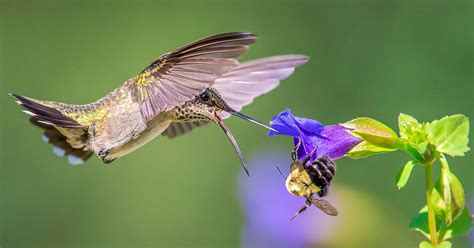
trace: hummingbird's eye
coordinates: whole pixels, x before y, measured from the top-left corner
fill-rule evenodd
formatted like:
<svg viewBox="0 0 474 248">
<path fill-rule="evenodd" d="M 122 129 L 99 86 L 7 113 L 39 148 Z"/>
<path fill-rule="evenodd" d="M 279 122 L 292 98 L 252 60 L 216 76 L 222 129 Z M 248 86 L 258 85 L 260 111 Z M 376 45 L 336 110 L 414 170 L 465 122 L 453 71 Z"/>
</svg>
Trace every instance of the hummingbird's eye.
<svg viewBox="0 0 474 248">
<path fill-rule="evenodd" d="M 204 102 L 207 102 L 209 99 L 209 95 L 207 91 L 204 92 L 199 95 L 199 99 Z"/>
</svg>

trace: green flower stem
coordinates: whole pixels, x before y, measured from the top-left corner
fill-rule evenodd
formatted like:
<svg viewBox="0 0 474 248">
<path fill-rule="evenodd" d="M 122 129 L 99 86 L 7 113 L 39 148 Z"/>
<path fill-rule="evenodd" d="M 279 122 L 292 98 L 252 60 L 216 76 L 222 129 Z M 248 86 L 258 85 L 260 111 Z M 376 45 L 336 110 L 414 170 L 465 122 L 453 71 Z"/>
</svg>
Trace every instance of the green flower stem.
<svg viewBox="0 0 474 248">
<path fill-rule="evenodd" d="M 436 223 L 434 209 L 433 204 L 431 200 L 431 197 L 433 189 L 432 168 L 432 167 L 434 160 L 429 160 L 424 163 L 425 170 L 426 184 L 426 193 L 428 212 L 428 222 L 430 235 L 431 239 L 431 243 L 434 245 L 438 245 L 438 239 L 436 229 Z"/>
<path fill-rule="evenodd" d="M 444 154 L 441 153 L 440 158 L 439 156 L 439 161 L 441 165 L 442 168 L 448 171 L 450 171 L 448 163 L 446 157 L 445 158 Z"/>
<path fill-rule="evenodd" d="M 448 230 L 445 222 L 442 222 L 440 225 L 439 229 L 439 233 L 438 240 L 442 240 L 440 241 L 444 240 L 444 238 L 446 234 L 447 230 Z"/>
</svg>

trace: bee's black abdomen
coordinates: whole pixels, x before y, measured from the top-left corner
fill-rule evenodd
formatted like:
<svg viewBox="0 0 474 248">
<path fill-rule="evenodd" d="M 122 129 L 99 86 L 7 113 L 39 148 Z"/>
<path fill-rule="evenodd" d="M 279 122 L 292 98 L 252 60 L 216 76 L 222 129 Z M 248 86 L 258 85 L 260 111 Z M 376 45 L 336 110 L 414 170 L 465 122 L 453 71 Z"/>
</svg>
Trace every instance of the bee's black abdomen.
<svg viewBox="0 0 474 248">
<path fill-rule="evenodd" d="M 311 165 L 307 167 L 306 170 L 310 177 L 312 182 L 318 186 L 318 187 L 322 188 L 328 185 L 329 181 L 321 172 L 321 171 L 318 167 L 317 169 L 317 165 Z"/>
<path fill-rule="evenodd" d="M 306 170 L 310 177 L 312 182 L 318 186 L 321 190 L 317 193 L 321 197 L 327 194 L 330 182 L 333 178 L 335 174 L 336 168 L 335 163 L 327 157 L 323 155 L 323 157 L 316 159 L 312 164 L 307 166 Z"/>
<path fill-rule="evenodd" d="M 316 165 L 319 170 L 320 170 L 322 175 L 329 181 L 333 180 L 332 179 L 335 175 L 336 170 L 336 166 L 334 162 L 327 157 L 325 156 L 318 159 L 313 162 L 313 165 Z"/>
<path fill-rule="evenodd" d="M 322 161 L 317 160 L 313 162 L 312 167 L 313 167 L 319 171 L 322 177 L 324 177 L 327 181 L 331 181 L 333 177 L 333 173 L 329 170 L 327 165 Z"/>
</svg>

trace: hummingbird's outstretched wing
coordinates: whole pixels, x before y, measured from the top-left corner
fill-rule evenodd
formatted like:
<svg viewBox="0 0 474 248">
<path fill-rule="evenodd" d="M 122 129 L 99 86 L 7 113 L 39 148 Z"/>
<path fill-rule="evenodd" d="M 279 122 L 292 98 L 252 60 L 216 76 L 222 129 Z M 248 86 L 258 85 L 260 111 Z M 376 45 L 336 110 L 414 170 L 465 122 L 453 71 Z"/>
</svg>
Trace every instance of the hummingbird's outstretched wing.
<svg viewBox="0 0 474 248">
<path fill-rule="evenodd" d="M 240 111 L 244 106 L 249 104 L 257 97 L 270 91 L 278 86 L 280 81 L 291 75 L 296 67 L 301 65 L 309 60 L 309 56 L 299 55 L 284 55 L 259 59 L 243 63 L 233 69 L 216 80 L 212 87 L 216 88 L 228 105 L 236 111 Z M 204 126 L 209 121 L 199 121 L 199 125 L 186 123 L 173 123 L 161 134 L 170 138 L 174 138 L 189 132 L 195 127 Z M 223 111 L 221 114 L 222 118 L 227 118 L 231 115 Z"/>
<path fill-rule="evenodd" d="M 236 58 L 245 53 L 251 43 L 255 43 L 256 37 L 253 33 L 235 32 L 216 35 L 201 39 L 164 55 L 157 59 L 132 80 L 130 84 L 133 100 L 139 103 L 142 116 L 147 123 L 161 112 L 182 104 L 192 99 L 214 83 L 215 80 L 239 64 Z"/>
<path fill-rule="evenodd" d="M 230 72 L 226 73 L 217 79 L 213 87 L 217 89 L 223 98 L 230 107 L 236 111 L 240 111 L 245 106 L 251 103 L 255 98 L 272 90 L 278 86 L 280 81 L 288 77 L 293 73 L 295 68 L 307 62 L 310 57 L 303 55 L 283 55 L 259 59 L 243 63 L 234 68 Z M 227 118 L 231 115 L 227 113 L 221 113 L 222 118 Z"/>
</svg>

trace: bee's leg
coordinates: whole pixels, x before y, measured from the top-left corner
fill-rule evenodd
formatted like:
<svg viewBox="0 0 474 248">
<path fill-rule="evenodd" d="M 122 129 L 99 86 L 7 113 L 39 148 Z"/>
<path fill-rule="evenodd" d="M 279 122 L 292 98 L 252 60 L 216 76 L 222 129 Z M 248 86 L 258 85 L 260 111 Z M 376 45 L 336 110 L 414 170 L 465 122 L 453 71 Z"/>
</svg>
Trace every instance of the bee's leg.
<svg viewBox="0 0 474 248">
<path fill-rule="evenodd" d="M 296 213 L 295 214 L 290 220 L 291 222 L 294 219 L 300 214 L 307 210 L 308 207 L 311 206 L 312 203 L 311 202 L 309 199 L 307 199 L 304 206 Z"/>
<path fill-rule="evenodd" d="M 294 147 L 292 151 L 291 156 L 294 163 L 297 159 L 297 151 L 299 148 L 301 144 L 301 142 L 302 142 L 300 137 L 298 137 L 298 142 Z"/>
<path fill-rule="evenodd" d="M 302 163 L 304 164 L 302 165 L 307 165 L 305 164 L 309 161 L 316 151 L 318 147 L 316 146 L 308 156 L 304 159 Z"/>
<path fill-rule="evenodd" d="M 319 192 L 317 192 L 317 193 L 319 197 L 323 197 L 327 195 L 329 190 L 329 187 L 327 186 L 322 188 L 321 188 Z"/>
</svg>

